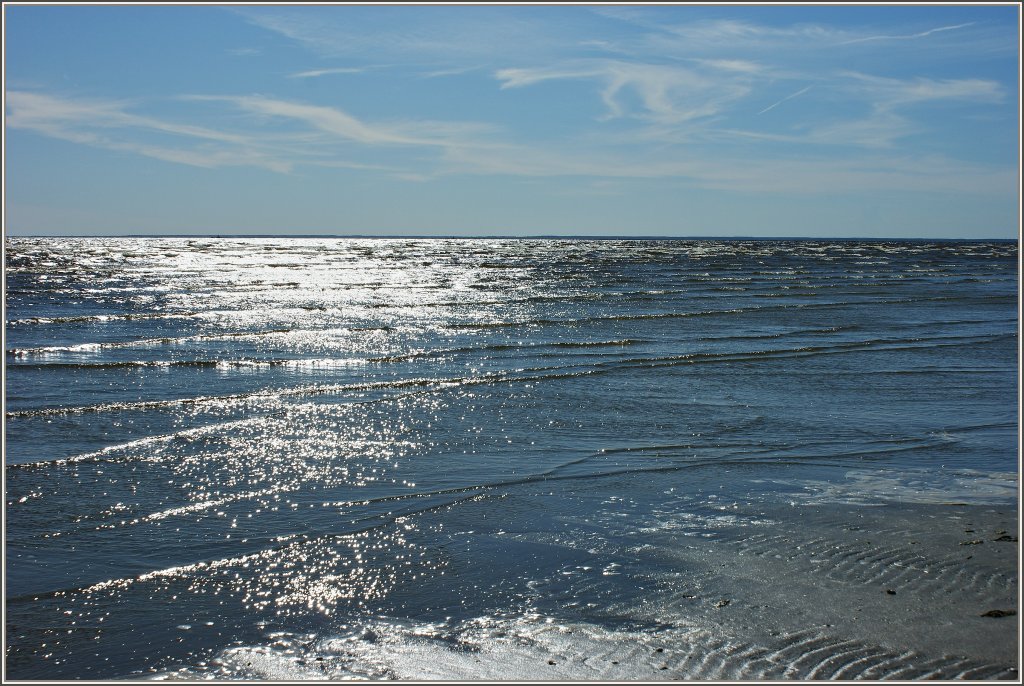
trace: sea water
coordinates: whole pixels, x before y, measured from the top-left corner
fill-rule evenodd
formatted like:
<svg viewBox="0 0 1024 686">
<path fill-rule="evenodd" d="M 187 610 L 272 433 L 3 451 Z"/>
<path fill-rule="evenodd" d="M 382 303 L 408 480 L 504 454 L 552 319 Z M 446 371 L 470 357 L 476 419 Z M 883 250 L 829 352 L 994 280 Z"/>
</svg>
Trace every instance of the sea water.
<svg viewBox="0 0 1024 686">
<path fill-rule="evenodd" d="M 214 238 L 9 238 L 6 243 L 5 526 L 6 677 L 14 679 L 215 678 L 594 679 L 1017 678 L 1018 254 L 1013 241 L 554 240 Z"/>
</svg>

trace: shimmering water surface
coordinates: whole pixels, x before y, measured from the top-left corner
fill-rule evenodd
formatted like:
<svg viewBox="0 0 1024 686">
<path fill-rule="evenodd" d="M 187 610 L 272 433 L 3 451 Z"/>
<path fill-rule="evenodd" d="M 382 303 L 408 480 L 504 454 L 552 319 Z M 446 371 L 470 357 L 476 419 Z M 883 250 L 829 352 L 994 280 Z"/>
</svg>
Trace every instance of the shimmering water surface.
<svg viewBox="0 0 1024 686">
<path fill-rule="evenodd" d="M 1017 608 L 1017 245 L 1007 242 L 24 238 L 6 241 L 6 665 L 8 678 L 613 678 L 1016 677 L 1016 618 L 984 614 Z"/>
</svg>

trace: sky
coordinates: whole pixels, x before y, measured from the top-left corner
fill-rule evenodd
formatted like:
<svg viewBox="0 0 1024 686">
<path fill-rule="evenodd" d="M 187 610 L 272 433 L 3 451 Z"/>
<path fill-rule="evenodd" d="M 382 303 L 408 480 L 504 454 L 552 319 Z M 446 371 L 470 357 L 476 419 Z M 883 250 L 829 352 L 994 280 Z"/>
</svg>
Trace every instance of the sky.
<svg viewBox="0 0 1024 686">
<path fill-rule="evenodd" d="M 1016 238 L 1020 228 L 1019 6 L 995 5 L 274 5 L 53 5 L 5 3 L 4 10 L 5 224 L 6 235 L 199 234 L 722 236 Z"/>
</svg>

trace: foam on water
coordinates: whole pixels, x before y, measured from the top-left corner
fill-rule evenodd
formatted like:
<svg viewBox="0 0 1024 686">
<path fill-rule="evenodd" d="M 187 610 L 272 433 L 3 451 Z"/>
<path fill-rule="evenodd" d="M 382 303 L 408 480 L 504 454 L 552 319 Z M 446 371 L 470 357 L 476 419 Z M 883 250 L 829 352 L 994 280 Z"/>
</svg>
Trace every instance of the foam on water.
<svg viewBox="0 0 1024 686">
<path fill-rule="evenodd" d="M 348 635 L 325 638 L 310 635 L 277 634 L 268 645 L 226 649 L 198 667 L 179 668 L 148 677 L 155 680 L 243 679 L 248 680 L 411 680 L 543 682 L 588 681 L 883 679 L 890 678 L 945 679 L 1015 678 L 1016 670 L 1006 665 L 980 663 L 950 654 L 936 659 L 912 651 L 896 652 L 866 643 L 828 638 L 830 626 L 812 627 L 778 637 L 764 646 L 729 639 L 728 635 L 700 628 L 673 628 L 655 632 L 610 630 L 596 625 L 554 623 L 551 618 L 530 616 L 517 619 L 477 619 L 453 626 L 445 623 L 413 625 L 398 621 L 380 621 L 360 627 Z"/>
<path fill-rule="evenodd" d="M 1015 501 L 1019 492 L 1018 474 L 1014 472 L 992 473 L 964 469 L 958 470 L 932 471 L 879 469 L 875 470 L 857 470 L 848 472 L 843 480 L 788 482 L 802 488 L 803 492 L 793 495 L 802 501 L 812 503 L 838 502 L 852 504 L 921 503 L 934 504 L 997 504 Z"/>
</svg>

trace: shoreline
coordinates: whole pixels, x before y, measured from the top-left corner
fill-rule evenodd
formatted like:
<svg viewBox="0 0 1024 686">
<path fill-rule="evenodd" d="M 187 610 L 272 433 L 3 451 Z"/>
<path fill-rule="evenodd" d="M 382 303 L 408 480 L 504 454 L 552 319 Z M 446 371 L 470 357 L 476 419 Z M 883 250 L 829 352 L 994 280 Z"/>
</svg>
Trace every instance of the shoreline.
<svg viewBox="0 0 1024 686">
<path fill-rule="evenodd" d="M 551 680 L 784 679 L 1015 679 L 1017 674 L 1016 590 L 1017 518 L 1012 502 L 953 505 L 907 502 L 788 504 L 784 498 L 743 498 L 744 480 L 730 484 L 721 507 L 686 508 L 673 496 L 641 501 L 631 487 L 639 519 L 614 528 L 614 507 L 581 520 L 586 505 L 618 493 L 622 476 L 609 475 L 587 485 L 586 494 L 567 497 L 541 484 L 514 486 L 451 511 L 423 515 L 416 538 L 419 547 L 449 550 L 447 589 L 430 612 L 407 619 L 398 611 L 407 593 L 396 588 L 397 596 L 376 611 L 341 618 L 345 631 L 298 635 L 278 627 L 273 641 L 223 650 L 211 657 L 208 668 L 165 669 L 158 678 L 191 678 L 210 675 L 235 679 L 338 678 L 468 680 L 479 679 Z M 460 609 L 457 599 L 475 592 L 500 597 L 499 585 L 479 567 L 501 568 L 506 579 L 519 579 L 528 589 L 525 602 L 482 613 L 483 606 Z M 495 502 L 519 516 L 495 521 Z M 530 510 L 546 512 L 553 524 L 539 525 Z M 428 597 L 437 576 L 412 595 Z"/>
</svg>

